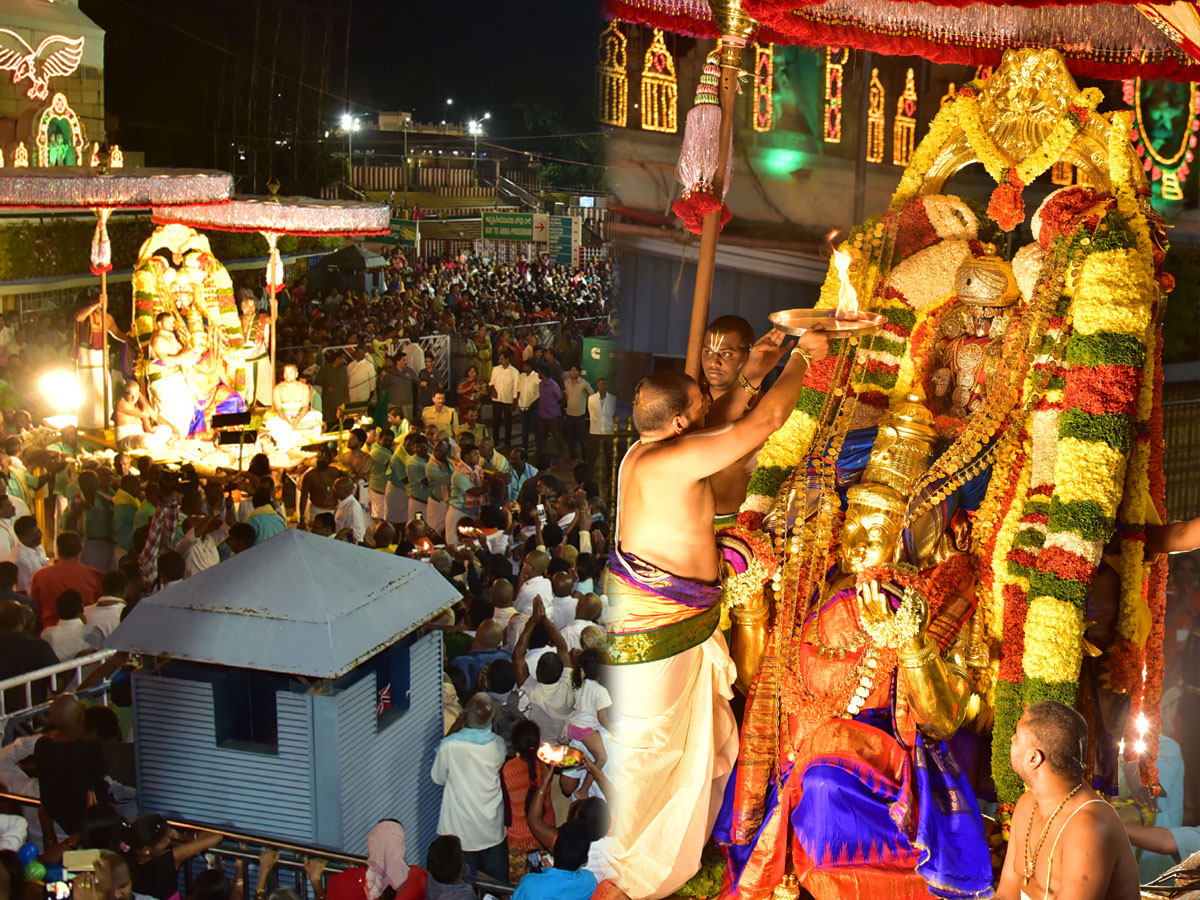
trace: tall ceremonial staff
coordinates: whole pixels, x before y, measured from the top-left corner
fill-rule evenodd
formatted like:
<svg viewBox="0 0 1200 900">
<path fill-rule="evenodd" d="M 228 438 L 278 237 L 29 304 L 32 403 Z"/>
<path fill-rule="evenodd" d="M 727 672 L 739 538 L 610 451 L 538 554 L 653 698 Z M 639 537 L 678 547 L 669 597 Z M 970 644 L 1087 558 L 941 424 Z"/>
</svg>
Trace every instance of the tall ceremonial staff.
<svg viewBox="0 0 1200 900">
<path fill-rule="evenodd" d="M 732 158 L 733 109 L 737 91 L 743 49 L 758 25 L 742 10 L 742 0 L 708 0 L 720 32 L 719 47 L 719 87 L 713 104 L 711 57 L 697 94 L 697 103 L 688 116 L 679 168 L 685 195 L 674 207 L 693 232 L 696 214 L 700 214 L 700 244 L 685 367 L 686 373 L 699 380 L 701 367 L 701 347 L 707 325 L 719 235 L 730 215 L 723 199 L 728 190 Z"/>
</svg>

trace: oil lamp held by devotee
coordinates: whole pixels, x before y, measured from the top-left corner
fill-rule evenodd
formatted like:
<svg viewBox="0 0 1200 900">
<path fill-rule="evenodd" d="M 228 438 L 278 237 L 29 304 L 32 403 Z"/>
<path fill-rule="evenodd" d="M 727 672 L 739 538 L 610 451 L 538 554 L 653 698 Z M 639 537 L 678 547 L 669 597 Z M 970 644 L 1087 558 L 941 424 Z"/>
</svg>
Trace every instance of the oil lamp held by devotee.
<svg viewBox="0 0 1200 900">
<path fill-rule="evenodd" d="M 776 329 L 788 334 L 799 335 L 812 328 L 818 327 L 825 333 L 834 338 L 865 336 L 877 333 L 885 323 L 885 317 L 880 313 L 860 311 L 857 300 L 857 293 L 851 283 L 848 272 L 852 259 L 851 253 L 837 248 L 834 252 L 834 259 L 840 280 L 838 306 L 834 309 L 794 309 L 774 312 L 769 317 Z"/>
</svg>

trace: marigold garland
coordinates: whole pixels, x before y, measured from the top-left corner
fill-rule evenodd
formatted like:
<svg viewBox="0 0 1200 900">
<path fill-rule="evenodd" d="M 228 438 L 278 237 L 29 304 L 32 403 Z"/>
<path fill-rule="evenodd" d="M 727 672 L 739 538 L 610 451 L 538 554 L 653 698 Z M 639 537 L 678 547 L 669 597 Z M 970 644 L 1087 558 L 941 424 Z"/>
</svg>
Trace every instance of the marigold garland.
<svg viewBox="0 0 1200 900">
<path fill-rule="evenodd" d="M 1022 399 L 1036 400 L 1019 438 L 1007 444 L 993 463 L 992 480 L 975 520 L 972 553 L 987 639 L 1000 650 L 994 673 L 993 771 L 1002 811 L 1009 811 L 1024 788 L 1008 766 L 1008 746 L 1024 706 L 1041 698 L 1073 703 L 1079 676 L 1086 599 L 1103 547 L 1121 521 L 1121 597 L 1117 642 L 1108 659 L 1109 683 L 1134 688 L 1136 705 L 1150 722 L 1142 779 L 1153 784 L 1161 685 L 1162 567 L 1143 564 L 1146 520 L 1161 512 L 1161 419 L 1155 385 L 1161 379 L 1154 314 L 1158 295 L 1149 230 L 1132 182 L 1128 115 L 1112 114 L 1108 142 L 1112 197 L 1077 185 L 1052 195 L 1034 217 L 1034 232 L 1042 246 L 1069 262 L 1060 273 L 1062 298 L 1048 320 Z M 832 389 L 845 390 L 858 401 L 854 428 L 874 424 L 889 402 L 910 390 L 929 364 L 918 348 L 928 345 L 927 331 L 948 297 L 913 305 L 877 260 L 855 260 L 860 296 L 888 319 L 883 334 L 861 342 L 846 384 L 832 385 L 833 364 L 812 367 L 793 416 L 763 449 L 740 519 L 756 528 L 784 481 L 810 454 L 818 418 Z M 938 244 L 941 237 L 931 215 L 919 208 L 926 172 L 959 127 L 998 187 L 988 211 L 1005 228 L 1024 218 L 1021 189 L 1058 160 L 1082 127 L 1096 118 L 1097 90 L 1081 91 L 1036 151 L 1016 166 L 996 149 L 978 117 L 977 85 L 969 85 L 939 111 L 896 188 L 888 215 L 897 217 L 895 263 Z M 830 269 L 818 307 L 836 304 L 837 278 Z M 1054 277 L 1046 252 L 1041 278 Z M 902 283 L 920 284 L 910 270 Z M 859 232 L 879 227 L 872 219 Z"/>
</svg>

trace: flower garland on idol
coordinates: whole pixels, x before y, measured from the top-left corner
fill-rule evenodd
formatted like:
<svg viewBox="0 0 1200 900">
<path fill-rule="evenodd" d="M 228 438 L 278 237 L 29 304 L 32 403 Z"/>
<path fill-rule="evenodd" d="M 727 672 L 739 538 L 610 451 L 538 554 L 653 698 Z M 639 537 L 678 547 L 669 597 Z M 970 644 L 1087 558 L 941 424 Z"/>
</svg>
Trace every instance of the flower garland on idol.
<svg viewBox="0 0 1200 900">
<path fill-rule="evenodd" d="M 1112 689 L 1132 692 L 1144 782 L 1154 785 L 1161 675 L 1163 567 L 1144 563 L 1145 525 L 1162 517 L 1161 421 L 1154 388 L 1161 371 L 1155 316 L 1159 293 L 1148 225 L 1133 184 L 1128 115 L 1116 113 L 1106 122 L 1113 195 L 1077 185 L 1052 194 L 1034 218 L 1034 233 L 1048 254 L 1041 278 L 1057 280 L 1041 288 L 1051 300 L 1040 347 L 1018 401 L 1025 415 L 994 458 L 988 492 L 976 516 L 972 550 L 986 635 L 1000 657 L 995 661 L 993 759 L 1001 810 L 1008 813 L 1024 788 L 1007 765 L 1009 741 L 1025 705 L 1046 698 L 1074 704 L 1083 654 L 1086 600 L 1105 546 L 1116 535 L 1120 540 L 1121 593 L 1117 643 L 1110 649 L 1105 677 Z M 796 407 L 784 427 L 764 445 L 739 518 L 744 528 L 757 529 L 785 479 L 807 460 L 829 391 L 855 396 L 859 410 L 852 428 L 873 425 L 891 401 L 903 397 L 927 363 L 914 357 L 914 333 L 935 317 L 940 301 L 917 307 L 889 285 L 880 264 L 857 258 L 850 272 L 860 285 L 880 286 L 865 296 L 888 321 L 881 336 L 861 342 L 849 383 L 834 385 L 835 353 L 811 367 Z M 1032 156 L 1015 167 L 994 147 L 980 123 L 975 84 L 939 112 L 905 172 L 884 220 L 896 238 L 896 264 L 940 241 L 940 236 L 921 246 L 921 231 L 895 223 L 932 219 L 925 207 L 954 198 L 919 196 L 928 169 L 959 126 L 993 178 L 1018 190 L 1056 161 L 1095 111 L 1101 95 L 1093 89 L 1081 92 Z M 1011 194 L 994 195 L 988 210 L 1004 226 L 1021 221 Z M 838 282 L 832 264 L 817 307 L 835 307 Z"/>
</svg>

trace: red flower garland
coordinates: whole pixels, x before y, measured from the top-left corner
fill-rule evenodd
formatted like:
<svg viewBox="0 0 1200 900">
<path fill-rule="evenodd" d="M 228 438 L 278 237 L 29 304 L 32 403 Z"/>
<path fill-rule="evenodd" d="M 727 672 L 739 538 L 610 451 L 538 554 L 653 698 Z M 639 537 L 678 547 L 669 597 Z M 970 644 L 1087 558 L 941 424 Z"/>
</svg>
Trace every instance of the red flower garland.
<svg viewBox="0 0 1200 900">
<path fill-rule="evenodd" d="M 1024 185 L 1017 176 L 1015 167 L 1010 167 L 1004 180 L 992 193 L 987 210 L 988 215 L 1006 232 L 1011 231 L 1025 220 L 1025 206 L 1023 196 Z"/>
</svg>

